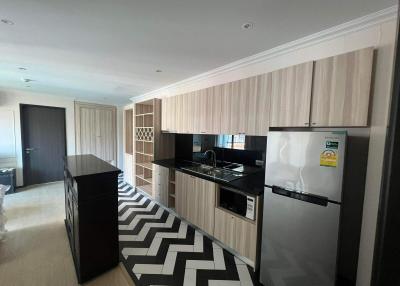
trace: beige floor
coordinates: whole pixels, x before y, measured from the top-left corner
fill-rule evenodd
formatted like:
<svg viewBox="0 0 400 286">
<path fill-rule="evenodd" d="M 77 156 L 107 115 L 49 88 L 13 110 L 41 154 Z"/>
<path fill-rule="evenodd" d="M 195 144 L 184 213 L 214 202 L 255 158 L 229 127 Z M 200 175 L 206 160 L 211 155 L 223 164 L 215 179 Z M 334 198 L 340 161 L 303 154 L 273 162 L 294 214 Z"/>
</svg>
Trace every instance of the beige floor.
<svg viewBox="0 0 400 286">
<path fill-rule="evenodd" d="M 7 195 L 4 202 L 8 220 L 6 227 L 9 231 L 5 240 L 0 242 L 0 286 L 71 286 L 78 285 L 72 259 L 64 226 L 64 203 L 63 182 L 58 182 L 24 189 L 15 194 Z M 92 286 L 123 286 L 134 285 L 122 266 L 114 269 L 85 284 Z"/>
</svg>

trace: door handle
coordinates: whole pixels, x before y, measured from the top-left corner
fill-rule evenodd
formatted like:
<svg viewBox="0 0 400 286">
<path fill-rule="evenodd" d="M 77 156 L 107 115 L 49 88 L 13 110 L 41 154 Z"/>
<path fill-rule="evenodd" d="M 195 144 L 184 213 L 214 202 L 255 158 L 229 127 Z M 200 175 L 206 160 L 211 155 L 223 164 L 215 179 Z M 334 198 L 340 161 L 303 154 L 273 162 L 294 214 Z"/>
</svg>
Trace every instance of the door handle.
<svg viewBox="0 0 400 286">
<path fill-rule="evenodd" d="M 28 147 L 29 148 L 25 148 L 25 150 L 26 154 L 30 154 L 31 152 L 36 150 L 36 148 L 32 148 Z"/>
</svg>

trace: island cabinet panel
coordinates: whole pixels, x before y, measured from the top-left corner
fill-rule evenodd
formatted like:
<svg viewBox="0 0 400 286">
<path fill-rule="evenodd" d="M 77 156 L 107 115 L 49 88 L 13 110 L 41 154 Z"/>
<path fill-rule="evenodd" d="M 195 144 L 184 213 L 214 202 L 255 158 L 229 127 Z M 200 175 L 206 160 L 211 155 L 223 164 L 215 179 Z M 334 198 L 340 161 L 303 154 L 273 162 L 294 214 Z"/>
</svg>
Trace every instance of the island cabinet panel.
<svg viewBox="0 0 400 286">
<path fill-rule="evenodd" d="M 105 272 L 118 265 L 119 261 L 118 230 L 118 176 L 120 170 L 106 162 L 92 155 L 78 155 L 76 156 L 67 156 L 65 159 L 64 179 L 65 195 L 65 207 L 66 215 L 65 224 L 78 280 L 79 283 L 83 283 Z"/>
<path fill-rule="evenodd" d="M 270 115 L 270 127 L 305 127 L 309 126 L 312 83 L 313 71 L 313 62 L 306 62 L 308 63 L 301 64 L 276 71 L 272 72 L 271 106 Z"/>
<path fill-rule="evenodd" d="M 374 51 L 372 47 L 340 55 L 316 61 L 314 75 L 311 120 L 311 125 L 316 127 L 355 126 L 367 126 L 368 122 L 368 114 L 371 89 L 371 83 Z"/>
</svg>

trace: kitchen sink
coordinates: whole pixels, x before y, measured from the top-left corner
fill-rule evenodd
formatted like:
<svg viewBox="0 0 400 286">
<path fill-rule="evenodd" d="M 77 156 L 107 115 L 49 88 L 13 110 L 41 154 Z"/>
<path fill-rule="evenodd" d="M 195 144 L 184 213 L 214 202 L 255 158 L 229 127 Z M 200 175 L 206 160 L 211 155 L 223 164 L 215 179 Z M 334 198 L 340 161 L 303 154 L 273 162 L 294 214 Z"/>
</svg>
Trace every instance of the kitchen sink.
<svg viewBox="0 0 400 286">
<path fill-rule="evenodd" d="M 201 164 L 198 165 L 188 166 L 186 166 L 181 168 L 181 169 L 198 174 L 222 181 L 229 182 L 243 177 L 245 174 L 225 169 Z"/>
</svg>

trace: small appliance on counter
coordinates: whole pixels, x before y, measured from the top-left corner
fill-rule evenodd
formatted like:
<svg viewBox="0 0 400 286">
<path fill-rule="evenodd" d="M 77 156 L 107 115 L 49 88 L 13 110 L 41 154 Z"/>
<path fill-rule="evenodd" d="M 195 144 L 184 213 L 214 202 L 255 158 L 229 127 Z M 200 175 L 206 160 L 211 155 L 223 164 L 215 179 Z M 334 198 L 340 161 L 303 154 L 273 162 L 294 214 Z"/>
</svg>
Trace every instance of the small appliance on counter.
<svg viewBox="0 0 400 286">
<path fill-rule="evenodd" d="M 333 286 L 336 282 L 337 273 L 336 269 L 338 248 L 339 224 L 342 196 L 342 186 L 347 134 L 343 132 L 278 132 L 269 132 L 267 146 L 264 204 L 260 269 L 260 282 L 269 286 L 287 286 L 291 285 L 302 286 L 316 285 L 321 286 Z"/>
<path fill-rule="evenodd" d="M 238 190 L 222 186 L 220 186 L 219 193 L 219 207 L 223 208 L 251 220 L 255 220 L 255 212 L 256 208 L 255 204 L 257 199 L 253 196 L 248 195 Z"/>
</svg>

